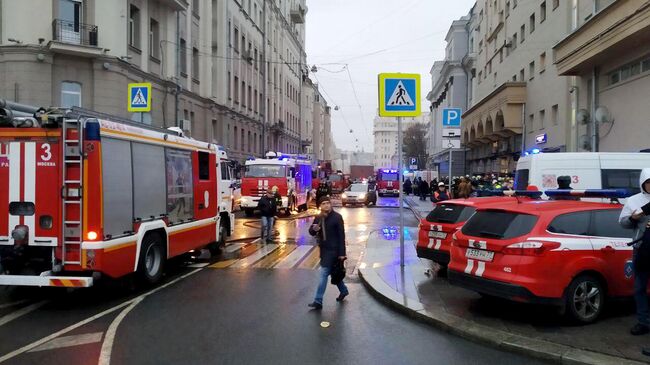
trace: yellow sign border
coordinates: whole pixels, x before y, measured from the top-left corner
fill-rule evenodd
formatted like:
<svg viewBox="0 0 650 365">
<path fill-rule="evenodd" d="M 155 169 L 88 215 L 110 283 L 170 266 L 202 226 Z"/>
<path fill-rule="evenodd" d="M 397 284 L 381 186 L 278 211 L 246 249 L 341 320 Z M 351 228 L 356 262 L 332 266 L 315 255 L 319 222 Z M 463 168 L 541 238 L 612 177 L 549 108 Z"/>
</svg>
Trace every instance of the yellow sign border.
<svg viewBox="0 0 650 365">
<path fill-rule="evenodd" d="M 127 110 L 130 112 L 151 112 L 152 87 L 152 83 L 129 83 L 128 86 L 128 93 Z M 134 88 L 143 88 L 143 87 L 148 89 L 147 96 L 147 107 L 131 107 L 131 93 Z"/>
<path fill-rule="evenodd" d="M 379 116 L 384 117 L 417 117 L 421 115 L 421 74 L 393 73 L 382 73 L 378 75 L 378 82 L 379 92 L 378 94 Z M 385 79 L 414 79 L 416 84 L 416 94 L 414 99 L 415 107 L 415 111 L 387 111 L 384 103 L 386 94 L 385 85 Z"/>
</svg>

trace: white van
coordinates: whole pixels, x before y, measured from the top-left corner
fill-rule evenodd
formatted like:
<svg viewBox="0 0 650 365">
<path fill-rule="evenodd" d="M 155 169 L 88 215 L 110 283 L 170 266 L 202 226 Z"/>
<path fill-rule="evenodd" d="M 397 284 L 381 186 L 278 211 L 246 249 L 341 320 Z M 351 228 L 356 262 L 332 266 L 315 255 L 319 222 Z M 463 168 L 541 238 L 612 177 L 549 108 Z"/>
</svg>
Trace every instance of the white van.
<svg viewBox="0 0 650 365">
<path fill-rule="evenodd" d="M 570 176 L 572 189 L 603 189 L 624 188 L 633 193 L 639 193 L 639 177 L 641 168 L 650 168 L 650 153 L 597 153 L 583 152 L 581 153 L 542 153 L 523 156 L 518 160 L 515 181 L 515 188 L 524 190 L 531 185 L 535 185 L 539 190 L 558 189 L 557 176 Z"/>
</svg>

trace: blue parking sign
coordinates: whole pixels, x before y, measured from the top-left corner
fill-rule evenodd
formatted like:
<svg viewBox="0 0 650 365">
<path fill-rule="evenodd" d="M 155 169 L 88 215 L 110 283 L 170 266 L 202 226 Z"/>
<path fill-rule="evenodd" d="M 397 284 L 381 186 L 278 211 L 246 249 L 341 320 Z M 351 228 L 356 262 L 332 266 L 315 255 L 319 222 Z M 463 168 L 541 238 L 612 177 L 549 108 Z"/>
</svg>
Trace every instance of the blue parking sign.
<svg viewBox="0 0 650 365">
<path fill-rule="evenodd" d="M 442 110 L 442 117 L 443 127 L 460 127 L 461 123 L 462 109 L 458 108 L 446 108 Z"/>
</svg>

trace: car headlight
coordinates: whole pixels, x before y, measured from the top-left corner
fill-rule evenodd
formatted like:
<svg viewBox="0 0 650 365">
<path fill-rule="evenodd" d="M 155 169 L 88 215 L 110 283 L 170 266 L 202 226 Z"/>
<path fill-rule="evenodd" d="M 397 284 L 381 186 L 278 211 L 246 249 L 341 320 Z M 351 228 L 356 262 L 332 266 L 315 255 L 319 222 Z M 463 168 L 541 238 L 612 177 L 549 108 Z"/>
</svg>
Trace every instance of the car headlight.
<svg viewBox="0 0 650 365">
<path fill-rule="evenodd" d="M 343 199 L 347 198 L 347 196 L 344 192 L 341 196 Z"/>
<path fill-rule="evenodd" d="M 366 194 L 361 194 L 357 197 L 360 199 L 365 199 L 366 198 Z"/>
</svg>

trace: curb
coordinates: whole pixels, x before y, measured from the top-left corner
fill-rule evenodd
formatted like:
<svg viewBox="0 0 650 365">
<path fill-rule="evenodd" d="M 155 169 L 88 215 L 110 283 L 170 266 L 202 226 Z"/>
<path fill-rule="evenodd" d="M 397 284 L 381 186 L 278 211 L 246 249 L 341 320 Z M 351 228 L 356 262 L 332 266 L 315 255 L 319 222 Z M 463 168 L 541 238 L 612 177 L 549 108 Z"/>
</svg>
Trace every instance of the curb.
<svg viewBox="0 0 650 365">
<path fill-rule="evenodd" d="M 446 313 L 436 313 L 426 312 L 421 303 L 405 297 L 390 287 L 379 277 L 373 269 L 358 269 L 359 277 L 366 288 L 375 298 L 389 307 L 410 317 L 415 320 L 431 325 L 439 329 L 466 339 L 499 349 L 561 364 L 574 365 L 640 365 L 645 363 L 569 346 L 510 333 L 483 325 L 477 324 L 465 319 Z M 369 281 L 376 281 L 375 286 Z M 383 287 L 379 289 L 375 287 Z"/>
</svg>

